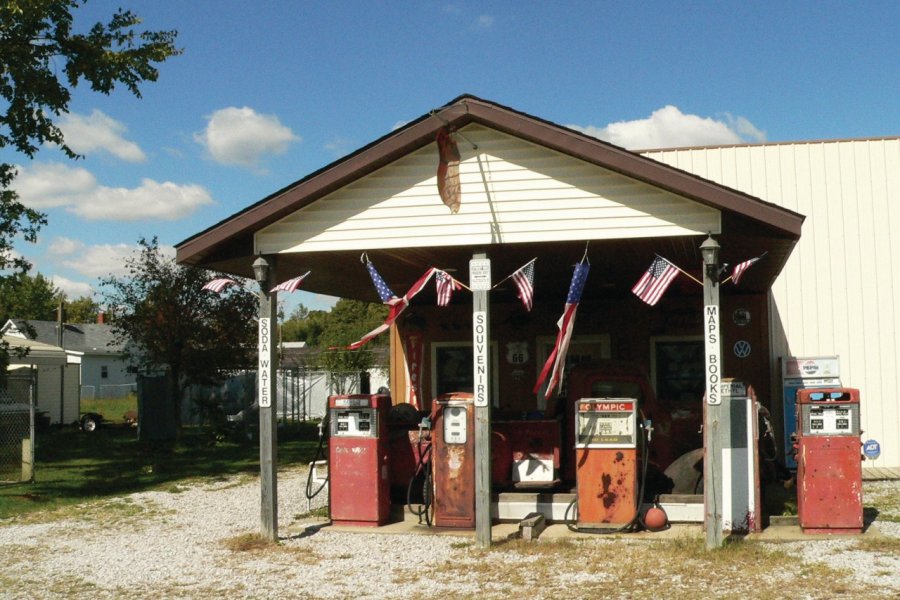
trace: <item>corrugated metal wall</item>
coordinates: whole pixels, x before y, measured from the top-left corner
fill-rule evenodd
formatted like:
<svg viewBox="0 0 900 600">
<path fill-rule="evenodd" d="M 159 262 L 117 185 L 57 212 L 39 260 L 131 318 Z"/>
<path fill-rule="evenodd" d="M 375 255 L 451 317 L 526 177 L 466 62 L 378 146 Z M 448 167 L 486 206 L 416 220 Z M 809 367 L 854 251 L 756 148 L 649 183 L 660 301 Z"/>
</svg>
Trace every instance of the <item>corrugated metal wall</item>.
<svg viewBox="0 0 900 600">
<path fill-rule="evenodd" d="M 470 125 L 462 130 L 465 138 L 459 138 L 462 204 L 458 214 L 452 215 L 437 194 L 436 176 L 438 157 L 436 144 L 426 146 L 300 210 L 255 235 L 259 253 L 441 246 L 567 240 L 694 235 L 720 229 L 718 211 L 652 186 L 482 126 Z M 476 151 L 467 140 L 477 145 Z"/>
<path fill-rule="evenodd" d="M 861 389 L 863 437 L 880 441 L 883 455 L 865 466 L 900 468 L 900 411 L 898 405 L 900 342 L 898 331 L 900 288 L 900 243 L 892 240 L 900 228 L 900 138 L 780 144 L 648 152 L 644 155 L 806 215 L 801 240 L 771 294 L 773 369 L 779 356 L 839 355 L 843 385 Z"/>
</svg>

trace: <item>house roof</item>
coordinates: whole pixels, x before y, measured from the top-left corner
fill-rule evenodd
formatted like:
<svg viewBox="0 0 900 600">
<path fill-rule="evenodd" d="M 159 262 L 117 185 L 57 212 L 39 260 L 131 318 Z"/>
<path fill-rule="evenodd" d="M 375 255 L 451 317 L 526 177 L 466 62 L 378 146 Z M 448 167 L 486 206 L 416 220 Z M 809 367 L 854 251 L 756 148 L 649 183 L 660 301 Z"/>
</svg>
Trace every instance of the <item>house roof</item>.
<svg viewBox="0 0 900 600">
<path fill-rule="evenodd" d="M 9 355 L 10 366 L 31 365 L 65 365 L 67 361 L 66 353 L 61 347 L 11 335 L 3 335 L 3 341 L 9 345 L 12 351 Z M 19 356 L 18 349 L 27 351 L 26 356 Z"/>
<path fill-rule="evenodd" d="M 110 324 L 75 324 L 65 323 L 64 328 L 64 333 L 62 346 L 67 350 L 87 354 L 119 354 L 123 350 L 115 343 Z M 58 322 L 52 321 L 11 319 L 3 327 L 3 332 L 10 336 L 17 336 L 56 346 L 59 342 L 58 331 Z M 26 324 L 34 330 L 35 336 L 29 336 Z"/>
<path fill-rule="evenodd" d="M 756 289 L 766 289 L 781 270 L 799 236 L 805 216 L 557 124 L 469 95 L 463 95 L 378 139 L 347 156 L 266 197 L 243 210 L 176 245 L 178 262 L 253 278 L 254 234 L 320 199 L 433 142 L 442 126 L 457 130 L 469 124 L 479 124 L 548 149 L 615 172 L 721 211 L 723 235 L 731 236 L 728 243 L 722 243 L 724 258 L 734 263 L 760 253 L 759 237 L 765 237 L 768 259 L 756 271 Z M 664 245 L 657 239 L 607 242 L 606 255 L 635 258 L 622 265 L 622 273 L 611 273 L 623 281 L 647 266 L 636 267 L 655 252 L 686 264 L 699 264 L 698 240 L 680 238 Z M 408 277 L 409 263 L 465 266 L 473 248 L 461 247 L 436 249 L 432 254 L 398 247 L 379 256 L 379 269 L 387 281 Z M 359 252 L 330 252 L 319 267 L 331 275 L 303 285 L 309 291 L 354 298 L 357 291 L 337 275 L 358 268 Z M 293 263 L 289 256 L 279 255 L 279 280 L 298 275 L 312 263 L 308 259 L 303 266 Z M 578 252 L 579 243 L 556 244 L 550 251 Z M 514 250 L 507 255 L 513 270 L 522 259 Z M 565 288 L 569 274 L 565 274 L 560 287 Z M 501 265 L 498 272 L 507 271 L 507 265 Z M 632 250 L 623 253 L 624 244 Z"/>
</svg>

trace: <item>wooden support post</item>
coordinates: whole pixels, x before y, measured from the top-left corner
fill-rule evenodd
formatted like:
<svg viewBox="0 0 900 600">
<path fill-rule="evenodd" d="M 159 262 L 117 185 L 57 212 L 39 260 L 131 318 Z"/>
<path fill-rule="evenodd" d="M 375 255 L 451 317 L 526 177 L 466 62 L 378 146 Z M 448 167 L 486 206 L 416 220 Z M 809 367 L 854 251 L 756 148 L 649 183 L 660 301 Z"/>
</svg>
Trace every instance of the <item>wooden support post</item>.
<svg viewBox="0 0 900 600">
<path fill-rule="evenodd" d="M 475 253 L 470 263 L 470 284 L 473 294 L 473 389 L 475 420 L 475 502 L 476 544 L 482 548 L 488 548 L 491 543 L 491 447 L 490 417 L 491 403 L 490 392 L 491 388 L 490 355 L 490 310 L 488 293 L 491 287 L 491 264 L 485 253 Z"/>
<path fill-rule="evenodd" d="M 259 257 L 253 265 L 260 285 L 259 300 L 259 349 L 258 382 L 259 426 L 261 488 L 261 534 L 267 539 L 274 541 L 278 539 L 277 482 L 277 427 L 276 368 L 275 335 L 277 320 L 277 292 L 272 293 L 268 292 L 275 284 L 276 279 L 275 264 L 272 257 L 265 258 Z"/>
<path fill-rule="evenodd" d="M 702 243 L 700 248 L 704 258 L 704 316 L 706 403 L 704 413 L 704 493 L 706 549 L 713 549 L 723 546 L 722 510 L 723 502 L 723 471 L 722 466 L 724 437 L 729 432 L 724 428 L 721 383 L 722 378 L 720 313 L 718 243 L 710 237 Z"/>
</svg>

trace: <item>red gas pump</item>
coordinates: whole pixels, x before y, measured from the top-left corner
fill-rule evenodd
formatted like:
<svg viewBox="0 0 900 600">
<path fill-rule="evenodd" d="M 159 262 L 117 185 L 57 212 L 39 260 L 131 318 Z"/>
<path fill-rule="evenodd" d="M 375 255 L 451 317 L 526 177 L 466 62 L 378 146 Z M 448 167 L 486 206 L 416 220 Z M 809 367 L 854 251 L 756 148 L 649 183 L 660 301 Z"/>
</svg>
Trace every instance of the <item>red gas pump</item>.
<svg viewBox="0 0 900 600">
<path fill-rule="evenodd" d="M 387 522 L 390 512 L 389 443 L 387 424 L 392 399 L 388 395 L 343 395 L 329 397 L 329 418 L 331 423 L 329 448 L 330 504 L 331 518 L 333 525 L 378 526 Z"/>
<path fill-rule="evenodd" d="M 577 521 L 578 529 L 624 529 L 636 521 L 640 506 L 638 431 L 638 401 L 634 398 L 582 398 L 576 402 L 575 419 L 575 437 Z"/>
<path fill-rule="evenodd" d="M 796 425 L 798 518 L 802 530 L 807 533 L 861 533 L 863 525 L 861 447 L 860 436 L 859 390 L 848 388 L 815 388 L 799 390 L 797 394 Z"/>
<path fill-rule="evenodd" d="M 440 527 L 475 528 L 475 451 L 474 428 L 474 404 L 472 393 L 450 393 L 439 396 L 434 402 L 434 419 L 432 425 L 432 463 L 434 486 L 434 525 Z"/>
</svg>

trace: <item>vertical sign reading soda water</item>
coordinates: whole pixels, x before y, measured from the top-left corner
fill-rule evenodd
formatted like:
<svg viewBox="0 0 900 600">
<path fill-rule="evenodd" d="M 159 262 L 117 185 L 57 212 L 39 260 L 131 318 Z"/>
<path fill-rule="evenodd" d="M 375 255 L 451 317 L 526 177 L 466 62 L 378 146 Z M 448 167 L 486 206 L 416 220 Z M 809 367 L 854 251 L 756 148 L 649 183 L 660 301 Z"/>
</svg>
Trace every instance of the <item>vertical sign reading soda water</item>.
<svg viewBox="0 0 900 600">
<path fill-rule="evenodd" d="M 269 383 L 273 375 L 272 370 L 270 346 L 271 340 L 270 330 L 271 318 L 259 318 L 259 342 L 258 387 L 258 403 L 261 408 L 267 408 L 271 406 L 270 388 Z"/>
<path fill-rule="evenodd" d="M 708 405 L 721 405 L 720 384 L 721 361 L 719 340 L 720 336 L 719 327 L 718 305 L 706 305 L 704 310 L 705 328 L 705 361 L 706 383 L 706 396 Z"/>
</svg>

